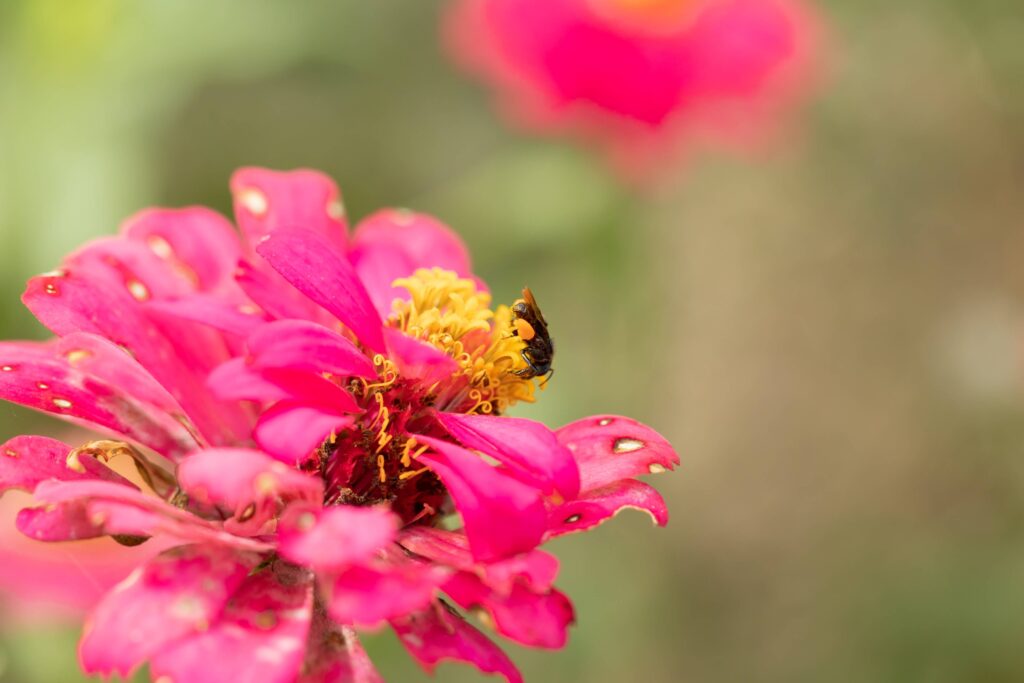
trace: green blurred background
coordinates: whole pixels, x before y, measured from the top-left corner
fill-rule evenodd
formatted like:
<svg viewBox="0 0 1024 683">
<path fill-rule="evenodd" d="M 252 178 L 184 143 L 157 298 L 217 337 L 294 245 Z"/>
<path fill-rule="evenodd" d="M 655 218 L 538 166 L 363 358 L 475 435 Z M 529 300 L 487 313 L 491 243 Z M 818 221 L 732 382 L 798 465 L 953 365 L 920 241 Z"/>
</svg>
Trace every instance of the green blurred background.
<svg viewBox="0 0 1024 683">
<path fill-rule="evenodd" d="M 1018 266 L 1024 245 L 1024 6 L 1017 0 L 917 0 L 820 3 L 831 34 L 823 87 L 782 145 L 753 159 L 705 152 L 640 196 L 626 189 L 585 150 L 508 131 L 491 109 L 488 93 L 453 69 L 438 46 L 439 0 L 306 0 L 1 0 L 0 22 L 0 337 L 42 334 L 16 301 L 26 277 L 55 266 L 66 252 L 146 205 L 206 204 L 228 211 L 227 178 L 241 164 L 319 167 L 340 181 L 351 216 L 394 204 L 434 213 L 462 233 L 498 300 L 511 301 L 525 283 L 537 292 L 558 343 L 557 374 L 539 404 L 518 412 L 558 424 L 595 412 L 624 412 L 657 427 L 679 448 L 682 470 L 655 479 L 674 515 L 667 530 L 654 530 L 645 516 L 626 514 L 594 533 L 567 537 L 551 548 L 563 558 L 562 586 L 576 601 L 579 623 L 563 653 L 510 649 L 529 681 L 951 682 L 1024 680 L 1024 392 L 1024 270 Z M 0 616 L 0 681 L 75 681 L 75 625 L 40 629 Z M 426 680 L 388 634 L 369 637 L 368 646 L 388 681 Z M 0 407 L 0 438 L 36 428 L 37 417 Z M 484 680 L 465 667 L 445 665 L 441 680 Z"/>
</svg>

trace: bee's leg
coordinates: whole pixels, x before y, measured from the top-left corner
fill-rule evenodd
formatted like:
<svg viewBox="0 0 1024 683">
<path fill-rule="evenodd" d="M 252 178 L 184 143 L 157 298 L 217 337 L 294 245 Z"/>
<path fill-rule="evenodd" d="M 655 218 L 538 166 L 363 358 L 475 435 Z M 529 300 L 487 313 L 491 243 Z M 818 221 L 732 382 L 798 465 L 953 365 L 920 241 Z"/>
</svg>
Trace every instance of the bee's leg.
<svg viewBox="0 0 1024 683">
<path fill-rule="evenodd" d="M 540 384 L 541 388 L 545 386 L 553 375 L 554 373 L 554 368 L 550 368 L 546 374 L 543 380 Z"/>
<path fill-rule="evenodd" d="M 536 367 L 527 354 L 526 350 L 521 352 L 521 356 L 526 363 L 528 367 L 521 370 L 514 371 L 514 374 L 523 377 L 535 377 L 542 374 L 537 367 Z"/>
</svg>

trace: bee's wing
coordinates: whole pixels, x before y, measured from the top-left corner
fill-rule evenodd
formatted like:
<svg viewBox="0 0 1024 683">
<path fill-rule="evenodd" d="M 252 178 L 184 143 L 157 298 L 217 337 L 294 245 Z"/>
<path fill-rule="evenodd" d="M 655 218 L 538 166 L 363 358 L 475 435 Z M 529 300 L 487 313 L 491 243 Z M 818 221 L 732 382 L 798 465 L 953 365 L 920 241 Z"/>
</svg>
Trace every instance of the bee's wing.
<svg viewBox="0 0 1024 683">
<path fill-rule="evenodd" d="M 527 286 L 522 289 L 523 299 L 540 322 L 546 326 L 547 323 L 532 292 Z"/>
</svg>

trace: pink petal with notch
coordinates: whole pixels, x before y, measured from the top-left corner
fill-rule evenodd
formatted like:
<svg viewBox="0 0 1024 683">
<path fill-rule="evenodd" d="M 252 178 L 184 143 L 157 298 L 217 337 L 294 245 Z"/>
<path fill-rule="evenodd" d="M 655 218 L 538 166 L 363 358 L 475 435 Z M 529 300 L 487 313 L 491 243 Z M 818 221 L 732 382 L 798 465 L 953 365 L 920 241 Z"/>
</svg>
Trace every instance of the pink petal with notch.
<svg viewBox="0 0 1024 683">
<path fill-rule="evenodd" d="M 552 508 L 548 514 L 548 539 L 570 533 L 587 530 L 606 521 L 625 509 L 634 509 L 646 512 L 651 516 L 653 522 L 660 526 L 665 526 L 668 521 L 668 510 L 662 497 L 654 488 L 642 482 L 631 479 L 624 479 L 600 489 L 586 491 L 580 498 Z"/>
<path fill-rule="evenodd" d="M 603 487 L 611 483 L 641 475 L 674 469 L 679 463 L 679 456 L 668 442 L 654 430 L 630 418 L 608 415 L 589 417 L 569 424 L 555 431 L 559 442 L 571 450 L 580 470 L 582 491 L 587 491 Z"/>
</svg>

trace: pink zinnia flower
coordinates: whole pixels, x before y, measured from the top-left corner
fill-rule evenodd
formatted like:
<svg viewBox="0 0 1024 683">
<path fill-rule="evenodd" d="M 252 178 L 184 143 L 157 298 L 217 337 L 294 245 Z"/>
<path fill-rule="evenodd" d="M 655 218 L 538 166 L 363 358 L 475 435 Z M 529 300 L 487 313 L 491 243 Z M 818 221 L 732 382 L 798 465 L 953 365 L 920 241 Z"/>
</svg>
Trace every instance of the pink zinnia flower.
<svg viewBox="0 0 1024 683">
<path fill-rule="evenodd" d="M 447 24 L 447 41 L 456 59 L 494 85 L 511 116 L 528 127 L 542 131 L 575 133 L 607 149 L 621 170 L 634 177 L 648 171 L 671 150 L 709 133 L 725 142 L 745 144 L 761 136 L 806 89 L 816 33 L 811 15 L 798 0 L 453 0 Z"/>
<path fill-rule="evenodd" d="M 679 461 L 669 444 L 651 429 L 624 417 L 593 416 L 554 431 L 537 422 L 502 415 L 517 401 L 532 401 L 539 380 L 530 376 L 508 307 L 491 310 L 489 293 L 471 273 L 465 247 L 450 230 L 427 216 L 384 210 L 361 222 L 350 239 L 336 186 L 320 173 L 245 169 L 231 180 L 240 235 L 219 215 L 203 208 L 146 211 L 127 222 L 120 237 L 96 241 L 69 257 L 59 270 L 30 280 L 23 302 L 58 336 L 53 341 L 0 343 L 0 396 L 101 430 L 110 437 L 76 447 L 40 436 L 19 436 L 0 448 L 0 487 L 31 490 L 40 505 L 20 512 L 17 526 L 30 537 L 51 542 L 108 535 L 128 545 L 155 538 L 175 544 L 135 572 L 102 599 L 87 624 L 79 650 L 86 672 L 127 675 L 146 661 L 158 681 L 379 681 L 355 631 L 389 624 L 412 655 L 428 669 L 443 659 L 462 660 L 516 682 L 522 677 L 504 653 L 462 616 L 465 609 L 503 637 L 533 647 L 560 648 L 573 618 L 572 604 L 553 586 L 558 562 L 536 546 L 553 537 L 594 527 L 627 506 L 645 510 L 662 525 L 668 516 L 659 493 L 634 477 L 671 468 Z M 146 486 L 135 486 L 104 464 L 113 457 L 135 463 Z"/>
</svg>

